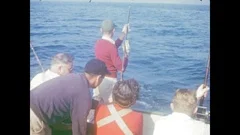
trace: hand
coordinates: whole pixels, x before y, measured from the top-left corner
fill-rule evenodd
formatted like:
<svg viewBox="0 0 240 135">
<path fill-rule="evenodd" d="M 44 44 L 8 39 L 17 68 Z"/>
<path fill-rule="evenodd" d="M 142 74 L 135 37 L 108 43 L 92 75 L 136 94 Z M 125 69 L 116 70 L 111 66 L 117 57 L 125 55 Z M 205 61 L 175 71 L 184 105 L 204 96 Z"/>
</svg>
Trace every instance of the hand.
<svg viewBox="0 0 240 135">
<path fill-rule="evenodd" d="M 98 101 L 99 104 L 97 105 L 101 105 L 105 103 L 104 102 L 103 98 L 100 98 L 99 103 Z"/>
<path fill-rule="evenodd" d="M 125 35 L 126 34 L 129 32 L 129 27 L 130 29 L 129 24 L 125 24 L 123 27 L 122 31 Z"/>
<path fill-rule="evenodd" d="M 95 110 L 93 109 L 92 108 L 89 112 L 88 116 L 87 117 L 87 122 L 89 123 L 93 123 L 94 122 Z"/>
<path fill-rule="evenodd" d="M 201 84 L 198 88 L 196 93 L 196 97 L 199 98 L 203 97 L 202 96 L 206 97 L 207 95 L 207 93 L 209 89 L 209 87 L 204 85 L 205 84 Z"/>
</svg>

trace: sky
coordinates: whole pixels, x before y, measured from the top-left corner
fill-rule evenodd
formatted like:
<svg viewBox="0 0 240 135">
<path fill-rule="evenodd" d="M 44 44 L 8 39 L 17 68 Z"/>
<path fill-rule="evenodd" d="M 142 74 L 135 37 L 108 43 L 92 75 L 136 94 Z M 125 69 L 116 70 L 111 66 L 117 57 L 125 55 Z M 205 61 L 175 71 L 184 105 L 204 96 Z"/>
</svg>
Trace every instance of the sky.
<svg viewBox="0 0 240 135">
<path fill-rule="evenodd" d="M 140 3 L 164 3 L 179 4 L 188 4 L 203 5 L 210 5 L 210 0 L 201 0 L 203 1 L 197 0 L 92 0 L 92 2 L 125 2 Z M 75 1 L 84 2 L 84 1 L 88 2 L 90 0 L 41 0 L 44 1 Z M 38 0 L 30 0 L 33 1 L 40 1 Z"/>
</svg>

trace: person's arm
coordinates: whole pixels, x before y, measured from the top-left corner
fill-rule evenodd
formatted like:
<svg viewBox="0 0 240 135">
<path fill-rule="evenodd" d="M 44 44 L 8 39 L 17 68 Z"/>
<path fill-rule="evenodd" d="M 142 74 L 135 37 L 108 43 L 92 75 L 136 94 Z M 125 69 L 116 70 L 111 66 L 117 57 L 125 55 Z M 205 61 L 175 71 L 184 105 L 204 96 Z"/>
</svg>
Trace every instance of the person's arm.
<svg viewBox="0 0 240 135">
<path fill-rule="evenodd" d="M 122 69 L 122 61 L 118 54 L 118 52 L 117 48 L 113 48 L 111 51 L 111 55 L 110 53 L 111 59 L 114 65 L 117 69 L 119 71 L 123 71 L 124 72 L 128 64 L 128 57 L 126 54 L 124 57 L 124 65 Z"/>
<path fill-rule="evenodd" d="M 94 99 L 92 99 L 92 108 L 90 109 L 96 109 L 99 103 L 99 101 Z"/>
<path fill-rule="evenodd" d="M 199 103 L 199 101 L 203 95 L 205 98 L 207 95 L 207 93 L 209 89 L 209 87 L 207 86 L 204 87 L 204 84 L 201 84 L 196 91 L 196 96 Z"/>
<path fill-rule="evenodd" d="M 44 72 L 40 73 L 39 73 L 34 77 L 33 78 L 30 83 L 30 90 L 32 90 L 44 82 L 43 79 Z"/>
<path fill-rule="evenodd" d="M 120 48 L 119 47 L 122 43 L 125 37 L 128 32 L 129 26 L 129 24 L 126 24 L 123 26 L 122 33 L 121 32 L 118 38 L 115 42 L 115 44 L 116 48 Z"/>
<path fill-rule="evenodd" d="M 117 48 L 119 48 L 119 45 L 120 47 L 123 41 L 124 36 L 123 38 L 121 38 L 119 37 L 115 42 L 116 49 Z"/>
<path fill-rule="evenodd" d="M 88 103 L 80 104 L 83 102 L 81 101 L 77 98 L 75 99 L 73 99 L 72 104 L 71 118 L 72 122 L 72 135 L 86 135 L 87 127 L 87 117 L 89 112 Z"/>
</svg>

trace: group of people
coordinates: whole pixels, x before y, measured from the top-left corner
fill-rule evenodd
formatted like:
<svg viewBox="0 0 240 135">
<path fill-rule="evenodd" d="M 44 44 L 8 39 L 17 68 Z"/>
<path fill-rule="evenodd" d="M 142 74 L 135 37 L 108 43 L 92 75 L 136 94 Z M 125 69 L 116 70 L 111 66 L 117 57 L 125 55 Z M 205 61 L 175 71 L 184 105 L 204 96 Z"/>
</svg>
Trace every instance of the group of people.
<svg viewBox="0 0 240 135">
<path fill-rule="evenodd" d="M 135 104 L 139 94 L 140 87 L 138 82 L 134 79 L 130 79 L 118 81 L 117 78 L 117 72 L 125 72 L 128 62 L 129 51 L 126 52 L 122 60 L 119 55 L 118 49 L 121 45 L 129 28 L 129 24 L 125 24 L 123 27 L 122 32 L 116 41 L 112 39 L 115 30 L 115 26 L 112 20 L 103 20 L 100 30 L 102 34 L 102 38 L 96 41 L 95 48 L 95 58 L 88 61 L 85 66 L 83 73 L 72 73 L 74 61 L 73 56 L 65 53 L 57 53 L 52 59 L 50 68 L 44 72 L 38 74 L 31 80 L 30 89 L 30 135 L 52 135 L 52 130 L 60 125 L 64 128 L 72 130 L 72 135 L 88 135 L 87 129 L 91 126 L 93 131 L 92 134 L 99 135 L 143 135 L 143 124 L 144 120 L 142 114 L 131 109 L 131 106 Z M 191 135 L 200 134 L 205 135 L 209 134 L 209 126 L 201 122 L 194 120 L 193 117 L 197 110 L 198 101 L 202 96 L 206 96 L 209 87 L 202 85 L 195 91 L 186 89 L 181 89 L 177 90 L 173 99 L 171 106 L 173 113 L 163 119 L 156 122 L 153 135 L 173 135 L 178 134 Z M 93 125 L 87 123 L 91 108 L 95 110 L 93 116 Z M 63 123 L 66 120 L 71 120 L 70 126 Z M 93 95 L 89 92 L 93 88 Z"/>
</svg>

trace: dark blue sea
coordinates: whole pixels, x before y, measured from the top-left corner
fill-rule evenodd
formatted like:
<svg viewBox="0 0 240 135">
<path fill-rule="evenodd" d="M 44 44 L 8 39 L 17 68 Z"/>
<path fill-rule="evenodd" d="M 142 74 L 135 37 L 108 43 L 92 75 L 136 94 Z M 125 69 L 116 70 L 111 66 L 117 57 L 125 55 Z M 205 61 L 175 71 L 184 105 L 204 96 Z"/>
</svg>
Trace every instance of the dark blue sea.
<svg viewBox="0 0 240 135">
<path fill-rule="evenodd" d="M 101 21 L 107 18 L 114 20 L 117 26 L 114 38 L 115 40 L 120 33 L 124 24 L 127 22 L 128 8 L 131 5 L 131 10 L 130 21 L 131 31 L 128 35 L 131 44 L 131 53 L 129 59 L 129 63 L 123 79 L 134 78 L 139 81 L 141 86 L 140 99 L 134 107 L 149 111 L 156 111 L 164 113 L 171 113 L 169 105 L 176 89 L 179 88 L 185 88 L 196 89 L 204 80 L 206 68 L 210 47 L 210 7 L 206 5 L 187 5 L 165 4 L 124 3 L 68 2 L 64 2 L 30 1 L 30 39 L 41 62 L 45 69 L 49 68 L 51 57 L 60 52 L 66 52 L 71 54 L 75 57 L 74 66 L 74 72 L 82 72 L 85 65 L 88 60 L 94 57 L 94 45 L 96 40 L 101 38 L 100 27 Z M 30 49 L 30 80 L 35 75 L 42 71 L 36 60 Z M 210 103 L 210 92 L 206 98 L 204 103 L 209 109 Z M 122 57 L 122 46 L 118 51 Z"/>
</svg>

